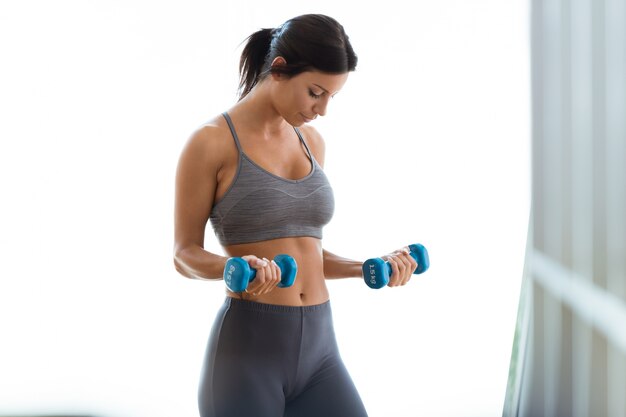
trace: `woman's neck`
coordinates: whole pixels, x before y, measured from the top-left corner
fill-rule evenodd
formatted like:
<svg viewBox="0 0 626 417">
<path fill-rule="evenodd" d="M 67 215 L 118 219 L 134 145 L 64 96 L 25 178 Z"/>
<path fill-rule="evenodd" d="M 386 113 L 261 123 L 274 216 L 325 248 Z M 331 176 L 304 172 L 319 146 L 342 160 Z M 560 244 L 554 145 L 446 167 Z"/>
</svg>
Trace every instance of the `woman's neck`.
<svg viewBox="0 0 626 417">
<path fill-rule="evenodd" d="M 238 119 L 240 123 L 244 124 L 249 128 L 259 132 L 263 132 L 270 136 L 274 135 L 286 128 L 287 123 L 273 105 L 269 88 L 267 83 L 262 82 L 254 87 L 247 95 L 233 106 L 229 111 L 230 116 Z"/>
</svg>

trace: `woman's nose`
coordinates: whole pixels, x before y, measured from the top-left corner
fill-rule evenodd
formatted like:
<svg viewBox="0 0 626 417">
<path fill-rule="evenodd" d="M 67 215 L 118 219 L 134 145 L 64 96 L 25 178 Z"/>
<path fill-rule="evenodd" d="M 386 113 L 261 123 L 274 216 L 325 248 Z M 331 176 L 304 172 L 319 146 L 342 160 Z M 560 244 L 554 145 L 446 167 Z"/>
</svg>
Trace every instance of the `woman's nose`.
<svg viewBox="0 0 626 417">
<path fill-rule="evenodd" d="M 328 103 L 328 99 L 322 99 L 314 105 L 313 110 L 317 115 L 321 116 L 325 116 L 327 109 Z"/>
</svg>

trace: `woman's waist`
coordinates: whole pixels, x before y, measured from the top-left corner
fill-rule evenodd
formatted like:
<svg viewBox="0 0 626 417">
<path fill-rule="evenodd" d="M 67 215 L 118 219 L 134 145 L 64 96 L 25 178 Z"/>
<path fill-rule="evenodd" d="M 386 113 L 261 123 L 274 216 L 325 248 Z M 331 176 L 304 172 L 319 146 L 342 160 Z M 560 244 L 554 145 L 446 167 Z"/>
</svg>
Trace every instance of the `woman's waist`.
<svg viewBox="0 0 626 417">
<path fill-rule="evenodd" d="M 226 303 L 230 308 L 234 308 L 240 310 L 245 310 L 257 312 L 284 313 L 319 313 L 330 312 L 330 300 L 326 300 L 318 303 L 305 305 L 299 305 L 279 304 L 242 299 L 240 298 L 231 296 L 226 298 Z"/>
<path fill-rule="evenodd" d="M 256 296 L 246 292 L 238 293 L 233 293 L 227 290 L 227 295 L 233 298 L 268 304 L 288 306 L 308 306 L 322 304 L 329 300 L 329 294 L 322 271 L 312 274 L 308 271 L 304 271 L 298 270 L 293 284 L 289 287 L 284 288 L 280 287 L 274 288 L 271 292 Z"/>
<path fill-rule="evenodd" d="M 230 256 L 240 256 L 253 255 L 260 258 L 274 259 L 278 255 L 288 255 L 294 258 L 297 266 L 295 279 L 292 286 L 285 288 L 278 287 L 267 293 L 257 297 L 247 293 L 227 293 L 230 297 L 270 304 L 296 306 L 319 304 L 328 301 L 329 296 L 325 281 L 321 241 L 315 238 L 306 237 L 284 238 L 252 243 L 224 247 L 225 252 Z"/>
<path fill-rule="evenodd" d="M 270 260 L 281 254 L 285 254 L 292 257 L 296 260 L 297 264 L 310 269 L 323 264 L 323 260 L 321 240 L 313 237 L 290 237 L 250 243 L 224 246 L 224 250 L 228 256 L 234 256 L 239 257 L 249 255 L 253 255 L 262 258 L 266 258 Z"/>
</svg>

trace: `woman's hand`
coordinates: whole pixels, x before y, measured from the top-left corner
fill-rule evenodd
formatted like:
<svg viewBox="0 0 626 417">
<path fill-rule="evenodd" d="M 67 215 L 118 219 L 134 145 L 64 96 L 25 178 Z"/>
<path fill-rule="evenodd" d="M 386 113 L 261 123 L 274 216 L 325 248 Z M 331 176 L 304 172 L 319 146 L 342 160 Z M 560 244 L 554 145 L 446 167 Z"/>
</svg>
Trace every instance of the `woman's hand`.
<svg viewBox="0 0 626 417">
<path fill-rule="evenodd" d="M 410 255 L 409 247 L 404 247 L 382 257 L 383 260 L 388 261 L 392 269 L 392 273 L 388 285 L 389 287 L 402 286 L 406 284 L 410 279 L 417 266 L 417 262 Z"/>
<path fill-rule="evenodd" d="M 259 296 L 270 292 L 275 289 L 281 278 L 281 271 L 277 264 L 272 259 L 271 261 L 266 258 L 259 258 L 253 255 L 248 255 L 241 257 L 249 263 L 250 267 L 256 270 L 256 274 L 255 279 L 251 281 L 245 291 L 247 293 L 254 296 Z"/>
</svg>

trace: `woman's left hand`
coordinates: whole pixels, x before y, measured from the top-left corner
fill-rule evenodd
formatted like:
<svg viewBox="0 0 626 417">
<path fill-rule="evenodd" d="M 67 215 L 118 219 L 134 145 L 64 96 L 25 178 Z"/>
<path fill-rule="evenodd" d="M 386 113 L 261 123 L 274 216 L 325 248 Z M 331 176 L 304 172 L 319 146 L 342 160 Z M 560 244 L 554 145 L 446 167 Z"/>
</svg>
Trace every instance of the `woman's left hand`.
<svg viewBox="0 0 626 417">
<path fill-rule="evenodd" d="M 404 247 L 382 257 L 386 261 L 391 265 L 392 271 L 388 285 L 390 287 L 403 286 L 409 281 L 413 273 L 417 267 L 417 262 L 410 256 L 409 247 Z"/>
</svg>

